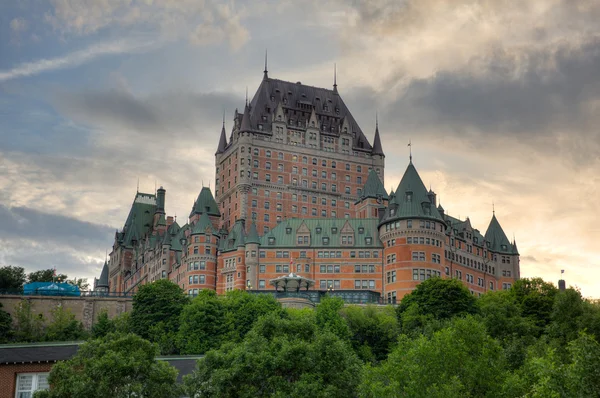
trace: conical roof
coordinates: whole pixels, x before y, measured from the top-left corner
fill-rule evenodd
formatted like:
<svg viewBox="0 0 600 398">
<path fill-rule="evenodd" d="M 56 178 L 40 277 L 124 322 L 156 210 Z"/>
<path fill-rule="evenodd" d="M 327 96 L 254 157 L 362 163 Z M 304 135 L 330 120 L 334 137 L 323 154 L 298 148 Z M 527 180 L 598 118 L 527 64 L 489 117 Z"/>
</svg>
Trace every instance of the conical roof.
<svg viewBox="0 0 600 398">
<path fill-rule="evenodd" d="M 253 220 L 250 226 L 249 233 L 246 239 L 246 244 L 260 244 L 260 239 L 255 222 Z"/>
<path fill-rule="evenodd" d="M 223 124 L 220 137 L 220 138 L 216 154 L 222 153 L 224 152 L 227 145 L 226 134 L 224 121 Z"/>
<path fill-rule="evenodd" d="M 383 152 L 378 126 L 378 122 L 376 125 L 375 135 L 373 143 L 372 152 L 373 155 L 378 155 L 385 156 Z"/>
<path fill-rule="evenodd" d="M 362 194 L 362 198 L 381 198 L 386 200 L 390 199 L 381 180 L 375 170 L 371 169 L 369 172 Z"/>
<path fill-rule="evenodd" d="M 509 253 L 512 251 L 512 247 L 507 237 L 494 214 L 493 215 L 485 235 L 485 239 L 489 244 L 488 248 L 493 251 L 500 252 Z"/>
<path fill-rule="evenodd" d="M 519 255 L 518 249 L 517 247 L 516 240 L 514 240 L 512 246 L 512 253 L 518 255 Z"/>
<path fill-rule="evenodd" d="M 109 280 L 108 275 L 109 273 L 108 264 L 106 260 L 105 262 L 102 269 L 99 280 L 97 281 L 96 288 L 100 287 L 105 288 L 109 288 Z"/>
<path fill-rule="evenodd" d="M 209 187 L 203 187 L 199 194 L 198 198 L 195 202 L 192 210 L 190 214 L 190 218 L 194 214 L 200 214 L 208 212 L 208 215 L 220 217 L 220 211 L 211 191 Z"/>
<path fill-rule="evenodd" d="M 388 220 L 399 218 L 428 218 L 443 221 L 441 216 L 434 204 L 432 204 L 428 195 L 428 191 L 421 179 L 411 160 L 396 190 L 394 200 L 389 203 L 390 210 Z M 388 221 L 384 219 L 383 222 Z"/>
<path fill-rule="evenodd" d="M 158 220 L 157 225 L 158 226 L 166 226 L 165 214 L 161 214 Z"/>
</svg>

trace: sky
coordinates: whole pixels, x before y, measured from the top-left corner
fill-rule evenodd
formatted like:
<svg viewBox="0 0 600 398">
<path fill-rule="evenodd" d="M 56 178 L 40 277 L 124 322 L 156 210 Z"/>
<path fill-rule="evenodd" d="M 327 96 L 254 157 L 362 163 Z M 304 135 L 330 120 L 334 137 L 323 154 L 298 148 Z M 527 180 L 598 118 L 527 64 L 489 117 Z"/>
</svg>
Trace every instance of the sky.
<svg viewBox="0 0 600 398">
<path fill-rule="evenodd" d="M 23 266 L 27 272 L 54 267 L 71 277 L 98 277 L 116 230 L 122 228 L 139 184 L 140 191 L 153 193 L 156 185 L 166 188 L 166 213 L 185 219 L 202 186 L 214 182 L 214 158 L 224 111 L 229 132 L 235 108 L 243 109 L 246 87 L 252 96 L 261 81 L 266 48 L 270 77 L 330 88 L 336 63 L 338 91 L 371 141 L 377 112 L 386 159 L 385 187 L 396 187 L 408 163 L 408 141 L 412 143 L 413 161 L 426 185 L 431 185 L 448 214 L 469 220 L 484 233 L 494 212 L 511 241 L 515 237 L 521 256 L 521 277 L 540 277 L 554 283 L 563 275 L 569 285 L 580 288 L 585 297 L 600 298 L 600 219 L 597 200 L 600 193 L 600 21 L 600 2 L 593 0 L 453 0 L 251 0 L 16 0 L 0 2 L 0 265 Z"/>
</svg>

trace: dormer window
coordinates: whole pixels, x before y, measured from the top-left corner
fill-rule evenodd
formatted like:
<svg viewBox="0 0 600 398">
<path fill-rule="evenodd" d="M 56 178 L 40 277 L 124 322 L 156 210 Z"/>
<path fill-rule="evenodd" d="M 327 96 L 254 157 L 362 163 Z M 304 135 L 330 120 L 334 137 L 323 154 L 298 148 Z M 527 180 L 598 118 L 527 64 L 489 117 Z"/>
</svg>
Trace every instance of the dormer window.
<svg viewBox="0 0 600 398">
<path fill-rule="evenodd" d="M 274 245 L 275 243 L 275 238 L 273 237 L 269 237 L 268 240 L 268 244 L 270 245 Z"/>
<path fill-rule="evenodd" d="M 329 245 L 329 237 L 323 237 L 322 239 L 323 245 Z"/>
<path fill-rule="evenodd" d="M 501 245 L 501 249 L 503 250 L 507 250 L 507 246 L 505 245 Z"/>
<path fill-rule="evenodd" d="M 292 228 L 288 227 L 286 229 L 286 234 L 291 234 L 292 232 Z"/>
<path fill-rule="evenodd" d="M 331 229 L 331 233 L 333 234 L 337 234 L 338 230 L 338 228 L 336 227 L 332 227 Z"/>
<path fill-rule="evenodd" d="M 413 193 L 412 191 L 407 191 L 405 195 L 405 198 L 406 202 L 410 202 L 412 201 Z"/>
<path fill-rule="evenodd" d="M 316 233 L 319 234 L 321 233 L 322 229 L 321 227 L 317 227 L 316 229 Z"/>
<path fill-rule="evenodd" d="M 365 242 L 367 245 L 371 245 L 372 243 L 372 239 L 371 237 L 367 237 L 365 238 Z"/>
<path fill-rule="evenodd" d="M 359 227 L 358 229 L 358 233 L 361 234 L 365 233 L 364 232 L 364 227 Z"/>
</svg>

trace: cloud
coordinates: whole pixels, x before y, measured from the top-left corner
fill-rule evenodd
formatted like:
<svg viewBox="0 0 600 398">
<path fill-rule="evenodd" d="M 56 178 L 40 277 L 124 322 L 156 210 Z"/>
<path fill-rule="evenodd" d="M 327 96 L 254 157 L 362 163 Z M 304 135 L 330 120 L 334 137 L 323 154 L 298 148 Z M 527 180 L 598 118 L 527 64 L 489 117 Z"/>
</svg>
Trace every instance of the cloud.
<svg viewBox="0 0 600 398">
<path fill-rule="evenodd" d="M 235 2 L 224 2 L 209 0 L 164 0 L 158 1 L 136 0 L 111 0 L 107 1 L 89 0 L 50 0 L 54 10 L 46 15 L 46 20 L 56 29 L 66 34 L 88 35 L 110 27 L 137 28 L 144 30 L 158 30 L 163 38 L 171 39 L 184 37 L 192 43 L 200 45 L 228 42 L 232 49 L 238 49 L 249 40 L 249 32 L 241 23 L 243 12 L 237 9 Z"/>
<path fill-rule="evenodd" d="M 15 18 L 11 20 L 10 25 L 12 32 L 17 33 L 25 32 L 26 31 L 28 26 L 26 21 L 22 18 Z"/>
<path fill-rule="evenodd" d="M 45 212 L 35 209 L 23 207 L 10 207 L 0 204 L 0 217 L 3 221 L 0 227 L 0 238 L 10 240 L 27 240 L 41 246 L 52 243 L 78 250 L 92 249 L 105 246 L 112 236 L 114 229 L 110 227 L 83 221 L 73 218 Z"/>
<path fill-rule="evenodd" d="M 56 70 L 75 67 L 91 61 L 102 56 L 127 53 L 148 50 L 154 43 L 150 41 L 134 40 L 120 40 L 116 41 L 95 44 L 85 49 L 73 52 L 65 56 L 39 60 L 22 64 L 10 70 L 0 71 L 0 82 L 22 77 L 37 75 L 41 73 Z"/>
</svg>

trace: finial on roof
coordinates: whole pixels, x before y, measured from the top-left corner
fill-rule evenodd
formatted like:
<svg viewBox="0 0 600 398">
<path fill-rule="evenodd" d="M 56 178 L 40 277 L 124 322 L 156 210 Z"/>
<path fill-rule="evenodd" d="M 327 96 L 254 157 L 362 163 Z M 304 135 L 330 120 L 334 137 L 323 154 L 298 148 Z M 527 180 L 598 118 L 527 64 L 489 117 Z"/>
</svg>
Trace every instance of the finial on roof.
<svg viewBox="0 0 600 398">
<path fill-rule="evenodd" d="M 246 86 L 245 100 L 246 106 L 247 108 L 248 104 L 248 87 Z"/>
<path fill-rule="evenodd" d="M 265 80 L 268 79 L 268 66 L 267 68 L 268 62 L 268 58 L 267 49 L 265 49 L 265 55 L 264 72 L 264 78 Z"/>
<path fill-rule="evenodd" d="M 378 111 L 376 111 L 376 129 L 378 129 Z"/>
<path fill-rule="evenodd" d="M 336 63 L 334 63 L 334 80 L 333 89 L 334 93 L 337 93 L 337 72 Z"/>
<path fill-rule="evenodd" d="M 410 138 L 409 140 L 408 146 L 409 148 L 409 155 L 410 153 L 409 158 L 411 164 L 412 162 L 412 146 Z"/>
<path fill-rule="evenodd" d="M 493 214 L 495 217 L 495 206 L 494 202 L 492 202 Z"/>
<path fill-rule="evenodd" d="M 136 193 L 139 193 L 139 178 L 138 176 L 137 184 Z"/>
<path fill-rule="evenodd" d="M 225 126 L 225 110 L 223 112 L 222 125 L 223 129 Z"/>
</svg>

